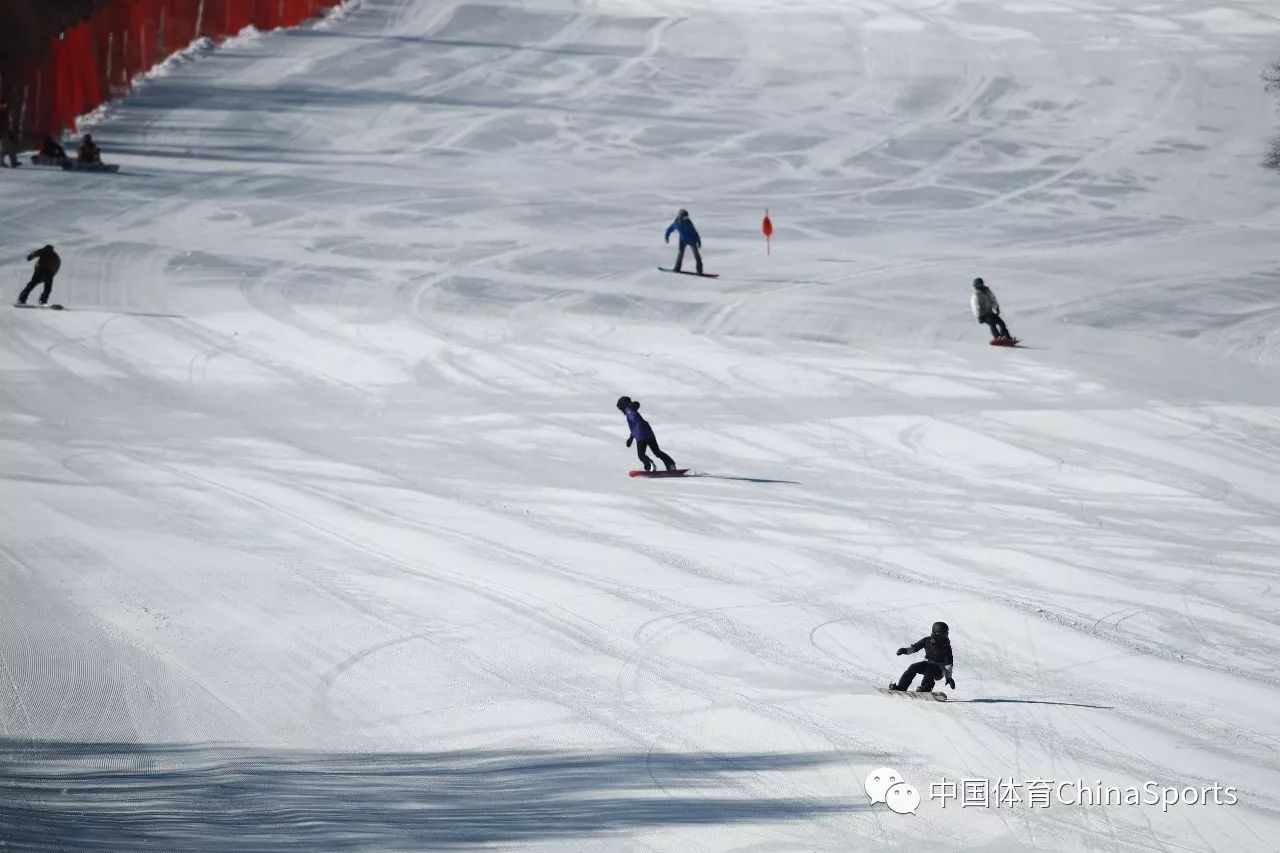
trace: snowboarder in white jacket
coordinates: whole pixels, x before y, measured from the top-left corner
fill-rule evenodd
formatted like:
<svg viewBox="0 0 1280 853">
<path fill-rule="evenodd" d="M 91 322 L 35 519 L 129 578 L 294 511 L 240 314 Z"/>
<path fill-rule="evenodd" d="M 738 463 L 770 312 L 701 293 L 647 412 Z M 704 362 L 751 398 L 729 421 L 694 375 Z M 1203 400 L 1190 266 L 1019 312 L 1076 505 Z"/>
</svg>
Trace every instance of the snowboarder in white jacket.
<svg viewBox="0 0 1280 853">
<path fill-rule="evenodd" d="M 973 279 L 974 292 L 971 298 L 971 308 L 979 323 L 988 325 L 993 338 L 1003 340 L 1013 340 L 1006 325 L 1000 316 L 1000 307 L 995 295 L 985 284 L 981 277 Z"/>
</svg>

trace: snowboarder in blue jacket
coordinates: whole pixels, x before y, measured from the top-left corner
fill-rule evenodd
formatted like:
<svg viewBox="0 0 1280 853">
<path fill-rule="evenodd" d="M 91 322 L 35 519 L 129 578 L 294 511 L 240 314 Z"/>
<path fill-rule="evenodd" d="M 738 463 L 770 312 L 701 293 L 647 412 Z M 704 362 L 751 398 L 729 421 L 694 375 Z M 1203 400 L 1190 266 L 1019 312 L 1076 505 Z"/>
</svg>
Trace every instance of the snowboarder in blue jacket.
<svg viewBox="0 0 1280 853">
<path fill-rule="evenodd" d="M 691 247 L 696 264 L 696 270 L 699 275 L 703 274 L 703 263 L 700 254 L 701 239 L 686 209 L 681 209 L 672 223 L 666 230 L 664 240 L 668 243 L 673 232 L 678 232 L 679 240 L 679 248 L 674 270 L 680 273 L 686 249 Z"/>
<path fill-rule="evenodd" d="M 646 449 L 651 450 L 664 464 L 668 471 L 675 469 L 676 465 L 673 459 L 659 448 L 655 435 L 651 427 L 639 412 L 640 403 L 626 396 L 621 396 L 615 405 L 626 417 L 631 432 L 625 446 L 630 447 L 635 443 L 638 457 L 646 471 L 652 471 L 655 467 L 653 462 L 646 453 Z"/>
</svg>

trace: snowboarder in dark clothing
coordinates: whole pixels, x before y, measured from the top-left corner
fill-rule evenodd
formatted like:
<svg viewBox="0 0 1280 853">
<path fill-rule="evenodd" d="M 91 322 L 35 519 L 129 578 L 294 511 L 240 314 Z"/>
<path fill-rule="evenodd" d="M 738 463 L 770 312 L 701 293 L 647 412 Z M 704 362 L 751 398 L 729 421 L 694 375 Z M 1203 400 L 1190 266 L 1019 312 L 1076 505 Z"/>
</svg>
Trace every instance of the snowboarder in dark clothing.
<svg viewBox="0 0 1280 853">
<path fill-rule="evenodd" d="M 102 165 L 101 150 L 95 142 L 90 134 L 85 134 L 77 151 L 77 159 L 80 163 L 94 165 Z"/>
<path fill-rule="evenodd" d="M 918 692 L 931 692 L 936 681 L 943 677 L 948 687 L 954 690 L 956 686 L 952 676 L 953 657 L 949 637 L 949 628 L 945 622 L 934 622 L 930 635 L 909 646 L 897 650 L 897 655 L 908 655 L 924 650 L 927 658 L 923 661 L 917 662 L 908 667 L 896 684 L 890 684 L 890 690 L 907 691 L 916 675 L 923 675 Z"/>
<path fill-rule="evenodd" d="M 66 151 L 51 135 L 46 134 L 43 139 L 38 154 L 39 157 L 45 158 L 63 160 L 67 159 Z"/>
<path fill-rule="evenodd" d="M 669 243 L 672 232 L 678 232 L 679 242 L 679 247 L 676 261 L 674 265 L 674 270 L 680 273 L 686 249 L 691 247 L 696 265 L 696 270 L 699 275 L 703 274 L 703 263 L 700 253 L 701 242 L 700 237 L 689 216 L 687 210 L 681 209 L 672 223 L 666 230 L 664 240 Z"/>
<path fill-rule="evenodd" d="M 1000 316 L 1000 307 L 995 295 L 985 284 L 982 278 L 975 278 L 973 282 L 974 293 L 971 298 L 971 308 L 979 323 L 987 324 L 994 339 L 1007 340 L 1013 340 L 1006 325 Z"/>
<path fill-rule="evenodd" d="M 38 303 L 42 305 L 47 304 L 52 288 L 54 278 L 60 268 L 61 260 L 52 245 L 46 245 L 26 256 L 28 261 L 34 260 L 36 264 L 32 278 L 18 297 L 18 304 L 25 304 L 30 293 L 38 284 L 43 284 L 43 290 Z"/>
<path fill-rule="evenodd" d="M 655 467 L 653 462 L 646 453 L 646 449 L 651 450 L 664 464 L 668 471 L 676 469 L 675 461 L 660 449 L 652 428 L 639 412 L 640 403 L 624 395 L 617 400 L 616 407 L 626 416 L 631 434 L 625 443 L 628 448 L 635 442 L 638 457 L 645 471 L 652 471 Z"/>
</svg>

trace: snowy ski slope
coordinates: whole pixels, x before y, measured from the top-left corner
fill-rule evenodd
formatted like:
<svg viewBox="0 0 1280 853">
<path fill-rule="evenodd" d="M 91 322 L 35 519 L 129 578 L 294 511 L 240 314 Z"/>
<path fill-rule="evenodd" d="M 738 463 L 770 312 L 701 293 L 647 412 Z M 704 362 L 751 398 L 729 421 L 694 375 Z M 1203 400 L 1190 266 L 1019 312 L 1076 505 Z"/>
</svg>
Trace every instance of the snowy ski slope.
<svg viewBox="0 0 1280 853">
<path fill-rule="evenodd" d="M 1280 433 L 1277 179 L 1256 165 L 1276 118 L 1257 73 L 1280 52 L 1280 11 L 1264 0 L 857 0 L 581 0 L 366 0 L 317 27 L 248 37 L 177 60 L 93 125 L 117 177 L 21 169 L 0 179 L 6 299 L 26 280 L 25 252 L 52 241 L 65 257 L 55 296 L 67 312 L 0 311 L 0 777 L 0 838 L 12 849 L 423 849 L 478 844 L 566 849 L 1280 850 Z M 1005 778 L 1120 786 L 1236 786 L 1236 805 L 963 807 L 926 798 L 932 781 Z M 959 686 L 945 706 L 878 695 L 907 662 L 893 652 L 948 620 Z M 665 449 L 704 477 L 634 481 L 617 395 L 639 398 Z M 714 280 L 664 275 L 663 229 L 679 206 L 692 211 Z M 993 349 L 966 307 L 973 275 L 986 276 L 1027 350 Z M 926 794 L 914 817 L 869 803 L 862 779 L 887 764 Z M 758 225 L 767 206 L 778 229 L 767 257 Z"/>
</svg>

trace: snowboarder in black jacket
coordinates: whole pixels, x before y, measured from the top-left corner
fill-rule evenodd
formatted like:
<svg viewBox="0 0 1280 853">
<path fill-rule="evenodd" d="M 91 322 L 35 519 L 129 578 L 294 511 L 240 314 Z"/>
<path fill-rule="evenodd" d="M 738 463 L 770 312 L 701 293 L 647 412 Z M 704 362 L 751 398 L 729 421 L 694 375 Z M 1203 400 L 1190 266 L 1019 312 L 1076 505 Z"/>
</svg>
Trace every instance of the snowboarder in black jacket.
<svg viewBox="0 0 1280 853">
<path fill-rule="evenodd" d="M 45 305 L 48 301 L 53 285 L 54 277 L 60 269 L 61 260 L 52 245 L 46 245 L 28 254 L 27 261 L 36 261 L 33 275 L 30 281 L 21 292 L 17 301 L 17 305 L 25 305 L 28 297 L 32 290 L 38 285 L 44 285 L 39 300 L 40 305 Z"/>
<path fill-rule="evenodd" d="M 945 622 L 935 622 L 932 627 L 931 634 L 908 647 L 897 649 L 897 655 L 908 655 L 924 650 L 927 658 L 923 661 L 917 662 L 908 667 L 896 684 L 891 684 L 890 689 L 901 691 L 908 690 L 917 673 L 923 676 L 918 692 L 931 692 L 936 680 L 943 677 L 948 687 L 952 689 L 956 687 L 952 674 L 953 659 L 952 650 L 949 640 L 949 628 Z"/>
</svg>

